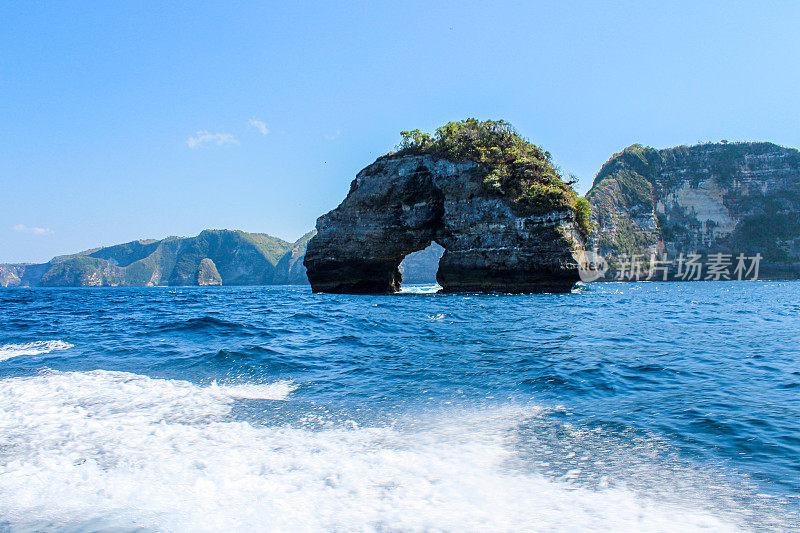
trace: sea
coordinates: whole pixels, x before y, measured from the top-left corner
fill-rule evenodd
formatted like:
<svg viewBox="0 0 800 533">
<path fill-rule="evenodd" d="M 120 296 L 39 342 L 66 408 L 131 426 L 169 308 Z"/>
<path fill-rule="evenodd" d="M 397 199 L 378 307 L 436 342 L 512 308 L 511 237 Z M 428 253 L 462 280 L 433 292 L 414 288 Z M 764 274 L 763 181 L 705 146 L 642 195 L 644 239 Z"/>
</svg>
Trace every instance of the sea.
<svg viewBox="0 0 800 533">
<path fill-rule="evenodd" d="M 315 294 L 303 286 L 273 287 L 8 289 L 0 291 L 0 531 L 164 531 L 187 532 L 214 531 L 416 531 L 800 531 L 800 282 L 591 283 L 566 294 L 513 295 L 438 294 L 433 286 L 410 286 L 397 295 L 367 296 Z"/>
</svg>

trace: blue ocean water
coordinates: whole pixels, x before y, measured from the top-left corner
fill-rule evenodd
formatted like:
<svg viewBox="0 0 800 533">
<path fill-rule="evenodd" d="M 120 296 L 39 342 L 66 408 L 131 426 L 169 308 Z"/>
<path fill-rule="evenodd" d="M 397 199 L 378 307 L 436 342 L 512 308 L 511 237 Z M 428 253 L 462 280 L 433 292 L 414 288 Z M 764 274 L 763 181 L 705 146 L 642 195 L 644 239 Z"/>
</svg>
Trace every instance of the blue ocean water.
<svg viewBox="0 0 800 533">
<path fill-rule="evenodd" d="M 95 289 L 17 289 L 0 291 L 0 529 L 15 531 L 558 531 L 569 530 L 682 531 L 797 530 L 800 502 L 800 282 L 699 282 L 689 283 L 590 284 L 568 295 L 441 295 L 421 286 L 393 296 L 312 295 L 307 287 Z"/>
</svg>

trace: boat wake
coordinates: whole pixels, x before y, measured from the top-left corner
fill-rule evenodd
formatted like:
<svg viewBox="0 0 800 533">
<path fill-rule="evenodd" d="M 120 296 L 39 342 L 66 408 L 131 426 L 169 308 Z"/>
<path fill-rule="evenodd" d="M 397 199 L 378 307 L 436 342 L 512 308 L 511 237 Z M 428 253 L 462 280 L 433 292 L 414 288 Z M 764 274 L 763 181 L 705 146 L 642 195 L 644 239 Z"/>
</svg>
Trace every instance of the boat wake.
<svg viewBox="0 0 800 533">
<path fill-rule="evenodd" d="M 248 383 L 232 384 L 225 384 L 221 385 L 214 381 L 208 389 L 212 393 L 216 393 L 233 398 L 247 399 L 284 400 L 298 387 L 290 380 L 282 380 L 273 383 L 263 384 Z"/>
<path fill-rule="evenodd" d="M 733 531 L 741 527 L 741 521 L 690 500 L 646 496 L 621 484 L 591 488 L 549 477 L 535 469 L 519 467 L 519 428 L 537 422 L 544 411 L 534 407 L 458 408 L 380 427 L 364 427 L 352 420 L 342 423 L 252 424 L 232 416 L 233 405 L 243 398 L 289 400 L 296 385 L 286 380 L 264 385 L 199 386 L 186 381 L 157 379 L 131 373 L 96 370 L 84 372 L 46 371 L 36 376 L 0 379 L 0 529 L 55 530 L 101 530 L 132 527 L 168 531 L 335 530 L 385 531 L 468 530 L 514 531 L 537 530 Z"/>
</svg>

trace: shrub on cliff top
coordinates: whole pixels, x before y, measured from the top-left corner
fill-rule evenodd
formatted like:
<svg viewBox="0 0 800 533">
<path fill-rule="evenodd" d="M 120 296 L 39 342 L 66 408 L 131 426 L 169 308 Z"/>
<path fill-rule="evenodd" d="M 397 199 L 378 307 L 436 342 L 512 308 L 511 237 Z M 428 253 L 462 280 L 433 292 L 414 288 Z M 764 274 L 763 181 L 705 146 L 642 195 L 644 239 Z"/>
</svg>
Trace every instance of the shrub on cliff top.
<svg viewBox="0 0 800 533">
<path fill-rule="evenodd" d="M 393 155 L 411 155 L 436 154 L 451 160 L 470 160 L 481 164 L 485 172 L 484 185 L 487 191 L 507 197 L 516 211 L 524 215 L 543 215 L 551 211 L 573 210 L 584 234 L 589 234 L 589 222 L 583 211 L 579 215 L 576 207 L 577 195 L 570 184 L 564 181 L 551 159 L 551 154 L 523 138 L 508 122 L 502 121 L 468 119 L 457 122 L 450 122 L 435 130 L 433 135 L 417 130 L 401 131 L 402 141 Z"/>
<path fill-rule="evenodd" d="M 591 206 L 586 198 L 577 198 L 574 204 L 575 220 L 584 237 L 588 237 L 591 233 L 593 229 L 593 223 L 591 220 Z"/>
</svg>

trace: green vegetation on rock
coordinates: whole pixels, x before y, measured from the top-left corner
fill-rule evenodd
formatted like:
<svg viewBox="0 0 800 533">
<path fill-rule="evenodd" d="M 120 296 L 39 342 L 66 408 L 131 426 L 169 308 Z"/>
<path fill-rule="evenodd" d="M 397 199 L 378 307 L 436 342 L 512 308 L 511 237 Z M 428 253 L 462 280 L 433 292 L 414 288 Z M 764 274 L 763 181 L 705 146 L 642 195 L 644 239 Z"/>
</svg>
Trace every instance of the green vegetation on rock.
<svg viewBox="0 0 800 533">
<path fill-rule="evenodd" d="M 590 204 L 586 198 L 581 197 L 576 199 L 574 204 L 576 224 L 583 233 L 584 237 L 588 237 L 592 232 L 594 228 L 594 224 L 591 218 L 592 212 Z"/>
<path fill-rule="evenodd" d="M 393 156 L 433 154 L 454 161 L 470 160 L 480 164 L 485 172 L 483 183 L 488 192 L 506 197 L 515 210 L 524 216 L 541 216 L 553 211 L 572 210 L 585 235 L 591 232 L 591 226 L 587 218 L 577 213 L 577 209 L 585 209 L 577 203 L 578 197 L 570 183 L 564 181 L 559 171 L 551 159 L 551 154 L 525 139 L 506 121 L 468 119 L 461 121 L 448 123 L 436 129 L 433 135 L 415 129 L 401 132 L 402 141 Z"/>
<path fill-rule="evenodd" d="M 42 275 L 39 284 L 43 286 L 85 286 L 118 285 L 121 275 L 121 269 L 110 264 L 106 260 L 80 255 L 73 256 L 63 256 L 52 261 L 49 268 Z"/>
<path fill-rule="evenodd" d="M 800 235 L 800 213 L 795 212 L 787 213 L 772 213 L 760 214 L 747 219 L 741 223 L 735 236 L 736 242 L 740 249 L 745 250 L 751 253 L 758 252 L 767 260 L 777 262 L 790 262 L 794 260 L 780 244 L 796 240 Z"/>
</svg>

